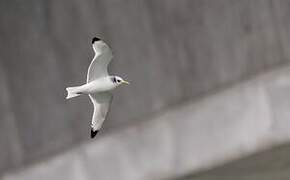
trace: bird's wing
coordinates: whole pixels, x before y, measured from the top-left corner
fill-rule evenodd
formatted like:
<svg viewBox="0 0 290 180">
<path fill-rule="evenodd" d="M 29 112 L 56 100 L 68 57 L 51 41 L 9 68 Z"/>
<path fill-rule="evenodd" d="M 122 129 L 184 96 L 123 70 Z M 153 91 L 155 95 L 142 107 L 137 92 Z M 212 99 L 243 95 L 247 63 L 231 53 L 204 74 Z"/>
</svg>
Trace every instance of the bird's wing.
<svg viewBox="0 0 290 180">
<path fill-rule="evenodd" d="M 89 96 L 94 106 L 94 110 L 92 119 L 91 126 L 93 131 L 96 131 L 100 129 L 104 121 L 109 110 L 110 105 L 112 100 L 112 94 L 109 92 L 100 92 L 102 93 L 90 94 Z"/>
<path fill-rule="evenodd" d="M 108 75 L 107 67 L 113 57 L 111 49 L 106 45 L 102 49 L 98 48 L 94 48 L 95 50 L 95 55 L 88 69 L 87 78 L 87 83 L 88 83 L 98 78 L 103 77 Z"/>
</svg>

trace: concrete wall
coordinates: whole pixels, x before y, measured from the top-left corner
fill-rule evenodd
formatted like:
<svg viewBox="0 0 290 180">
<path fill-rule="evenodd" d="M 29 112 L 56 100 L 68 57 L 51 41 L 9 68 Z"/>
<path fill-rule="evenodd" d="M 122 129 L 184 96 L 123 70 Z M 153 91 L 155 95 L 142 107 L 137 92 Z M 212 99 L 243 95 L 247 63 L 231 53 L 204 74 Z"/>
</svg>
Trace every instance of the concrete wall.
<svg viewBox="0 0 290 180">
<path fill-rule="evenodd" d="M 63 154 L 58 155 L 52 158 L 19 171 L 12 172 L 4 175 L 3 180 L 17 180 L 58 179 L 85 180 L 96 179 L 109 180 L 113 179 L 128 180 L 153 180 L 182 178 L 179 179 L 200 179 L 209 180 L 217 178 L 223 179 L 223 177 L 230 179 L 235 176 L 242 180 L 247 178 L 259 180 L 267 176 L 285 180 L 289 166 L 289 145 L 284 147 L 254 156 L 230 164 L 215 170 L 204 171 L 218 166 L 270 148 L 275 148 L 278 144 L 290 143 L 289 119 L 290 115 L 289 91 L 290 87 L 290 66 L 285 69 L 280 69 L 249 81 L 242 83 L 223 91 L 211 95 L 196 101 L 184 104 L 168 110 L 143 123 L 130 126 L 120 131 L 108 133 L 102 137 L 98 137 L 96 141 L 90 143 L 86 143 Z M 206 172 L 184 177 L 184 174 L 194 174 L 200 171 Z M 261 172 L 264 168 L 268 172 Z"/>
<path fill-rule="evenodd" d="M 132 82 L 131 87 L 122 87 L 116 90 L 111 112 L 105 124 L 104 130 L 100 135 L 104 135 L 109 131 L 119 131 L 130 124 L 138 124 L 174 105 L 197 98 L 201 95 L 273 67 L 287 63 L 290 57 L 289 52 L 290 24 L 288 20 L 289 1 L 256 0 L 258 1 L 222 0 L 218 2 L 199 0 L 174 1 L 134 0 L 123 1 L 119 0 L 83 1 L 72 0 L 56 1 L 35 0 L 31 1 L 1 0 L 0 7 L 0 132 L 0 171 L 10 170 L 34 162 L 89 140 L 89 125 L 93 108 L 85 96 L 68 102 L 64 100 L 66 86 L 81 84 L 85 79 L 87 68 L 93 55 L 90 45 L 91 37 L 98 36 L 106 40 L 113 48 L 115 57 L 109 71 L 120 75 Z"/>
<path fill-rule="evenodd" d="M 245 158 L 232 162 L 228 163 L 217 168 L 199 173 L 195 173 L 194 175 L 190 175 L 184 176 L 174 180 L 230 180 L 234 179 L 239 180 L 277 180 L 275 179 L 284 180 L 288 180 L 290 176 L 290 171 L 289 164 L 290 160 L 289 153 L 290 148 L 289 144 L 281 146 L 265 151 L 263 151 Z"/>
</svg>

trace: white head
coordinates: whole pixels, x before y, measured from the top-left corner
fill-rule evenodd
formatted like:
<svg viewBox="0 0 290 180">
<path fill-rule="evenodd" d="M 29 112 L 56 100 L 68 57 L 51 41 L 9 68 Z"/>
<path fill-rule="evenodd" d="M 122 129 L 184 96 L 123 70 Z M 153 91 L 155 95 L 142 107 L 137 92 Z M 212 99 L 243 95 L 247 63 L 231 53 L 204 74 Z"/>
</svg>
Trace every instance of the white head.
<svg viewBox="0 0 290 180">
<path fill-rule="evenodd" d="M 120 84 L 125 84 L 129 85 L 130 83 L 122 79 L 121 77 L 117 76 L 110 76 L 112 82 L 117 86 L 122 85 Z"/>
<path fill-rule="evenodd" d="M 95 36 L 92 40 L 92 45 L 95 52 L 98 53 L 103 52 L 110 49 L 108 45 L 103 41 L 100 39 L 96 37 Z"/>
</svg>

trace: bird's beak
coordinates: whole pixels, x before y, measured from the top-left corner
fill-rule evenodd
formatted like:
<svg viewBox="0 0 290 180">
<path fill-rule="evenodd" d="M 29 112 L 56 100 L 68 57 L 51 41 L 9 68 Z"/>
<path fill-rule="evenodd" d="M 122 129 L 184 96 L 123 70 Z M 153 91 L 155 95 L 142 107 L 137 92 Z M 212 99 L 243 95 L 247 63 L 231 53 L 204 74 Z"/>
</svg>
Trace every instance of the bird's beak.
<svg viewBox="0 0 290 180">
<path fill-rule="evenodd" d="M 127 81 L 123 80 L 122 83 L 125 84 L 129 85 L 130 83 Z"/>
</svg>

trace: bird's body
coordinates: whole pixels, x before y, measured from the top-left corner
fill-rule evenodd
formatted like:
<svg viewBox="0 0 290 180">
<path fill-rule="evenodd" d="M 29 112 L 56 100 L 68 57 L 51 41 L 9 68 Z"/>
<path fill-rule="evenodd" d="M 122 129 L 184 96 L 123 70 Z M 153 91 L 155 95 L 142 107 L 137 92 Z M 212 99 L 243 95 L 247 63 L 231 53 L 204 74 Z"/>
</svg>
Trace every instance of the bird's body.
<svg viewBox="0 0 290 180">
<path fill-rule="evenodd" d="M 98 93 L 106 91 L 109 91 L 114 89 L 118 86 L 116 84 L 112 83 L 112 79 L 111 81 L 112 76 L 106 76 L 108 77 L 103 77 L 90 82 L 80 86 L 72 87 L 67 88 L 68 92 L 70 90 L 72 90 L 74 94 L 79 94 L 77 95 L 85 94 L 89 94 Z"/>
<path fill-rule="evenodd" d="M 94 52 L 95 50 L 95 56 L 92 61 L 89 67 L 87 77 L 87 83 L 80 86 L 70 87 L 66 88 L 67 92 L 67 99 L 78 96 L 84 94 L 89 95 L 90 98 L 94 106 L 94 111 L 91 126 L 91 138 L 93 138 L 101 128 L 104 121 L 109 110 L 110 105 L 112 100 L 112 96 L 110 92 L 112 90 L 124 83 L 129 84 L 128 82 L 117 76 L 109 76 L 107 71 L 107 67 L 111 60 L 113 56 L 111 50 L 106 43 L 99 39 L 95 37 L 92 41 Z"/>
</svg>

